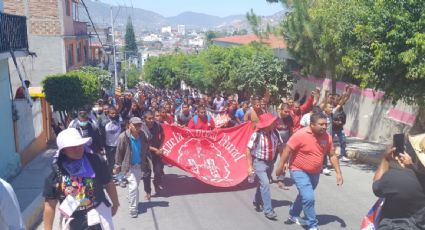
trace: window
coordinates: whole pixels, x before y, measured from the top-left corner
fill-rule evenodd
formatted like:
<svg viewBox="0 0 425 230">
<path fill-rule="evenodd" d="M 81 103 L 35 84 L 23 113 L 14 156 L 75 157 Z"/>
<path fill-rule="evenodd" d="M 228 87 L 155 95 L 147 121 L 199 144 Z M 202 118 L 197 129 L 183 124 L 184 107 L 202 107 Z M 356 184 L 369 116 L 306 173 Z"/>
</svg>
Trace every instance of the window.
<svg viewBox="0 0 425 230">
<path fill-rule="evenodd" d="M 73 49 L 73 45 L 71 44 L 72 45 L 68 45 L 68 52 L 67 50 L 68 56 L 68 68 L 72 67 L 74 64 L 74 58 Z"/>
<path fill-rule="evenodd" d="M 81 50 L 81 45 L 78 41 L 77 46 L 77 62 L 81 62 L 81 53 L 82 55 Z"/>
<path fill-rule="evenodd" d="M 88 56 L 88 48 L 86 44 L 84 47 L 84 62 L 87 62 Z"/>
<path fill-rule="evenodd" d="M 67 16 L 71 16 L 70 1 L 71 0 L 65 0 L 65 4 L 66 14 Z"/>
</svg>

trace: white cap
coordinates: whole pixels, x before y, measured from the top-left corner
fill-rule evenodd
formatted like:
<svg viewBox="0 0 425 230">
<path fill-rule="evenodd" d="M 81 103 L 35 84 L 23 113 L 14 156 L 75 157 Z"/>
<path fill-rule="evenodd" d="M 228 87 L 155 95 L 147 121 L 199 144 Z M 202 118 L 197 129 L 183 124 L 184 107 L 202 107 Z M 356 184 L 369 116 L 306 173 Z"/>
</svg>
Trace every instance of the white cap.
<svg viewBox="0 0 425 230">
<path fill-rule="evenodd" d="M 86 138 L 82 138 L 80 134 L 77 129 L 73 128 L 67 128 L 59 133 L 56 140 L 58 148 L 58 152 L 59 152 L 63 149 L 69 147 L 73 147 L 88 144 L 86 143 L 91 143 L 92 139 L 91 137 Z"/>
</svg>

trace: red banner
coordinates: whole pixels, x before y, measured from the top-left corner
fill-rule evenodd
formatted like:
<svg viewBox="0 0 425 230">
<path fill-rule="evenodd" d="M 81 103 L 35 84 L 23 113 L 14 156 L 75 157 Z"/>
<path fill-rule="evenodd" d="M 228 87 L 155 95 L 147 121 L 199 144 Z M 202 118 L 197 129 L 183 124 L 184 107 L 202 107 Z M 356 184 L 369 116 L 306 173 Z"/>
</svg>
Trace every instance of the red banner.
<svg viewBox="0 0 425 230">
<path fill-rule="evenodd" d="M 247 169 L 246 152 L 247 144 L 253 132 L 252 126 L 249 122 L 235 127 L 222 129 L 217 129 L 209 131 L 205 130 L 197 130 L 177 127 L 164 124 L 163 126 L 165 135 L 165 139 L 162 148 L 164 151 L 163 155 L 168 162 L 190 173 L 199 180 L 211 185 L 221 187 L 229 187 L 234 186 L 242 182 L 247 176 Z"/>
</svg>

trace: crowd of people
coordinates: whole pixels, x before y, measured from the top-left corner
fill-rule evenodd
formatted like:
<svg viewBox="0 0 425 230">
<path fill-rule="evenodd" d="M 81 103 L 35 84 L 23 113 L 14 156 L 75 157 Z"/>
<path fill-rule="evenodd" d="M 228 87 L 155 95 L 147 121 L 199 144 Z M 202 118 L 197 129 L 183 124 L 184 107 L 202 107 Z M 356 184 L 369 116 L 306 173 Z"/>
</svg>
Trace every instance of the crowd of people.
<svg viewBox="0 0 425 230">
<path fill-rule="evenodd" d="M 330 175 L 328 157 L 336 175 L 337 185 L 343 185 L 343 178 L 338 161 L 347 162 L 345 135 L 343 129 L 346 119 L 343 107 L 350 97 L 353 88 L 347 86 L 342 95 L 331 94 L 325 89 L 325 95 L 321 99 L 321 89 L 316 89 L 309 94 L 289 96 L 282 98 L 276 112 L 270 104 L 270 94 L 268 90 L 262 97 L 241 98 L 233 94 L 202 95 L 195 90 L 180 91 L 162 90 L 154 88 L 146 84 L 142 84 L 135 90 L 100 99 L 91 107 L 81 108 L 64 131 L 58 130 L 57 140 L 59 149 L 55 159 L 53 172 L 46 180 L 44 195 L 46 199 L 44 215 L 45 229 L 52 229 L 54 211 L 58 201 L 62 202 L 60 208 L 63 218 L 62 224 L 67 225 L 72 229 L 93 229 L 89 226 L 101 226 L 105 229 L 112 225 L 112 216 L 117 212 L 119 205 L 115 186 L 128 187 L 129 215 L 134 218 L 138 217 L 139 189 L 140 180 L 144 183 L 145 199 L 149 200 L 152 195 L 159 194 L 166 188 L 162 182 L 164 174 L 164 164 L 161 157 L 164 132 L 161 123 L 194 129 L 209 130 L 232 127 L 245 122 L 250 121 L 255 130 L 248 143 L 246 156 L 248 167 L 248 176 L 258 178 L 258 185 L 253 201 L 256 211 L 263 212 L 266 218 L 275 219 L 277 215 L 272 208 L 270 184 L 276 182 L 280 188 L 287 189 L 284 181 L 287 170 L 299 193 L 289 211 L 289 222 L 305 226 L 311 230 L 317 229 L 317 222 L 314 206 L 314 191 L 318 183 L 320 174 Z M 335 152 L 334 141 L 338 140 L 341 149 L 339 158 Z M 102 188 L 106 188 L 110 200 L 106 199 Z M 151 188 L 152 173 L 154 189 Z M 304 210 L 304 218 L 299 216 Z M 273 167 L 278 160 L 277 169 Z M 276 180 L 272 177 L 275 171 Z"/>
</svg>

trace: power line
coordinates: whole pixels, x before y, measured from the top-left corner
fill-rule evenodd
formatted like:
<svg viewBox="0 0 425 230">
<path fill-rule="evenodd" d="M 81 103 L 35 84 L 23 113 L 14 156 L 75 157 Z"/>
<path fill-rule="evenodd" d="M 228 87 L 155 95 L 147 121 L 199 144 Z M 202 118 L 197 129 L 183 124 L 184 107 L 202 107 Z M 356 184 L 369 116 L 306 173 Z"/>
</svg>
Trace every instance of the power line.
<svg viewBox="0 0 425 230">
<path fill-rule="evenodd" d="M 93 26 L 94 31 L 97 37 L 102 48 L 103 50 L 103 44 L 98 33 L 94 24 L 91 17 L 88 9 L 84 1 L 85 0 L 81 0 L 82 3 L 84 7 L 90 21 L 92 26 Z"/>
</svg>

